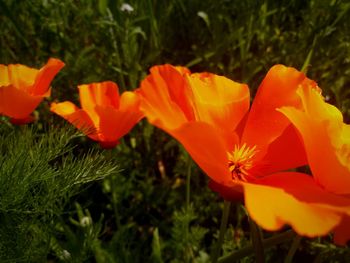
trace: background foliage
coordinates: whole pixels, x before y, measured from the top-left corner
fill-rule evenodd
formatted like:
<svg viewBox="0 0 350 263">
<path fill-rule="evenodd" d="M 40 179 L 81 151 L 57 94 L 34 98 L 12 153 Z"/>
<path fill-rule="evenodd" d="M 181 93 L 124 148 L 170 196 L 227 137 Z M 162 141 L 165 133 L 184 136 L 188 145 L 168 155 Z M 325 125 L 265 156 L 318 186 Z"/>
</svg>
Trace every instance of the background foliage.
<svg viewBox="0 0 350 263">
<path fill-rule="evenodd" d="M 103 151 L 92 142 L 67 130 L 63 121 L 48 112 L 48 100 L 38 108 L 39 121 L 26 128 L 14 128 L 3 118 L 0 127 L 0 256 L 1 262 L 43 262 L 208 262 L 217 237 L 223 201 L 207 188 L 207 180 L 181 147 L 165 134 L 143 121 L 112 151 Z M 155 0 L 129 0 L 132 11 L 122 10 L 123 1 L 103 0 L 32 0 L 26 1 L 0 0 L 0 64 L 18 63 L 40 68 L 49 57 L 58 57 L 67 64 L 54 80 L 51 100 L 62 101 L 68 99 L 77 102 L 76 85 L 84 83 L 108 80 L 116 81 L 122 90 L 131 90 L 137 87 L 152 65 L 166 63 L 186 65 L 193 71 L 208 71 L 223 75 L 240 82 L 248 83 L 254 93 L 267 70 L 276 63 L 307 69 L 308 75 L 319 83 L 327 100 L 341 109 L 347 122 L 350 117 L 350 27 L 348 21 L 350 6 L 349 1 L 284 0 L 280 1 L 180 0 L 165 1 Z M 328 237 L 315 240 L 303 239 L 295 256 L 295 261 L 336 262 L 349 261 L 350 253 L 348 248 L 338 248 L 332 245 Z M 238 204 L 231 209 L 224 249 L 225 255 L 249 244 L 249 225 L 243 209 Z M 286 255 L 290 244 L 286 243 L 268 250 L 267 259 L 276 262 Z M 241 262 L 251 262 L 255 257 L 245 257 Z M 272 233 L 264 233 L 266 238 Z"/>
</svg>

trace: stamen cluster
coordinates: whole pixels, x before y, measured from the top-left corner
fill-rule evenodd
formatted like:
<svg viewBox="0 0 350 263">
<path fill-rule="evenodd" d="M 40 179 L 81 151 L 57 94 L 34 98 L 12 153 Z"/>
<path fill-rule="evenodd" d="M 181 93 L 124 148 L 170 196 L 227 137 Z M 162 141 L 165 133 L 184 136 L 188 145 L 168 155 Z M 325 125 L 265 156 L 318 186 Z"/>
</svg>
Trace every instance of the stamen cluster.
<svg viewBox="0 0 350 263">
<path fill-rule="evenodd" d="M 235 147 L 232 153 L 228 153 L 228 164 L 232 177 L 233 180 L 236 180 L 247 181 L 247 176 L 249 176 L 249 169 L 251 169 L 253 165 L 253 157 L 255 156 L 256 150 L 256 145 L 250 148 L 245 143 L 241 146 L 235 145 Z"/>
</svg>

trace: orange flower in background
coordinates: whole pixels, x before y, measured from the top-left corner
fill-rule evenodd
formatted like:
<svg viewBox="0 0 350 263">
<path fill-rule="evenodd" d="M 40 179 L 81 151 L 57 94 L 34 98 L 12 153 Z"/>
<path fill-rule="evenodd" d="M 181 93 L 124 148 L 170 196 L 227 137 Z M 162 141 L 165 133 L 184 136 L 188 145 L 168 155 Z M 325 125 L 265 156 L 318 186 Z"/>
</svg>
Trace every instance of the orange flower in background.
<svg viewBox="0 0 350 263">
<path fill-rule="evenodd" d="M 127 91 L 120 96 L 117 85 L 109 80 L 105 82 L 88 84 L 78 86 L 80 99 L 81 109 L 72 103 L 68 101 L 60 103 L 51 103 L 51 111 L 59 115 L 84 132 L 87 136 L 96 141 L 98 141 L 103 148 L 112 148 L 118 144 L 119 139 L 131 130 L 132 128 L 143 116 L 139 109 L 139 96 L 133 92 Z"/>
<path fill-rule="evenodd" d="M 303 74 L 295 69 L 279 65 L 272 67 L 260 85 L 253 103 L 249 112 L 249 91 L 247 86 L 210 73 L 191 74 L 184 69 L 166 65 L 151 68 L 151 73 L 142 83 L 138 91 L 141 95 L 141 107 L 149 121 L 172 135 L 185 147 L 195 161 L 212 180 L 211 187 L 227 199 L 233 199 L 243 195 L 248 212 L 257 223 L 268 230 L 276 230 L 289 223 L 299 234 L 312 237 L 326 234 L 330 231 L 342 226 L 340 222 L 350 207 L 350 203 L 347 198 L 329 193 L 321 187 L 308 175 L 291 172 L 282 172 L 308 163 L 302 140 L 288 118 L 275 109 L 285 107 L 302 110 L 305 104 L 300 95 L 300 90 L 311 91 L 315 93 L 319 91 L 317 85 Z"/>
<path fill-rule="evenodd" d="M 64 63 L 58 59 L 50 58 L 45 66 L 43 66 L 40 70 L 28 67 L 20 64 L 0 65 L 0 115 L 4 115 L 10 117 L 11 122 L 18 124 L 24 124 L 32 121 L 33 119 L 30 115 L 40 103 L 44 97 L 48 97 L 50 94 L 50 83 L 64 65 Z"/>
</svg>

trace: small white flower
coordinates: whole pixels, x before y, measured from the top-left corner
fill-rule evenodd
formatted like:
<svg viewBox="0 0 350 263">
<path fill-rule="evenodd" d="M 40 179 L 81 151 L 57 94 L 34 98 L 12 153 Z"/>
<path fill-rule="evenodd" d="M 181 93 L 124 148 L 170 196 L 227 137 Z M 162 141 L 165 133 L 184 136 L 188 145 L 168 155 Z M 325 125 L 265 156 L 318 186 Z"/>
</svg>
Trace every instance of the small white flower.
<svg viewBox="0 0 350 263">
<path fill-rule="evenodd" d="M 89 217 L 85 216 L 86 217 L 81 218 L 80 223 L 82 227 L 85 227 L 90 225 L 91 223 L 91 219 Z"/>
<path fill-rule="evenodd" d="M 64 260 L 70 260 L 71 259 L 71 255 L 69 251 L 65 250 L 63 250 L 61 254 L 61 259 Z"/>
<path fill-rule="evenodd" d="M 123 3 L 120 8 L 121 11 L 130 13 L 134 11 L 134 9 L 131 5 L 127 3 Z"/>
<path fill-rule="evenodd" d="M 210 23 L 208 14 L 203 11 L 198 11 L 197 14 L 198 17 L 202 18 L 205 23 L 209 28 L 210 24 Z"/>
<path fill-rule="evenodd" d="M 198 10 L 197 15 L 203 19 L 208 19 L 208 15 L 206 13 L 202 11 L 199 11 Z"/>
</svg>

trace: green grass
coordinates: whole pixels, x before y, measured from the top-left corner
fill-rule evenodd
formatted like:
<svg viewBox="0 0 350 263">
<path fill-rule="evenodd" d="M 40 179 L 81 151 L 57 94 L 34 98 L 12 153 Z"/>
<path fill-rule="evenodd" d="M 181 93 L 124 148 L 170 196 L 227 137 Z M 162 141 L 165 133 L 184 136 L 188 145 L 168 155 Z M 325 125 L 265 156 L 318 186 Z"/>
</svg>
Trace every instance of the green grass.
<svg viewBox="0 0 350 263">
<path fill-rule="evenodd" d="M 135 90 L 152 65 L 166 63 L 188 66 L 192 71 L 208 71 L 223 75 L 240 82 L 248 83 L 254 93 L 269 67 L 278 63 L 304 69 L 309 77 L 317 81 L 328 101 L 341 109 L 347 122 L 350 118 L 350 27 L 348 22 L 350 3 L 346 1 L 305 1 L 299 0 L 267 1 L 139 0 L 127 2 L 134 8 L 132 12 L 119 11 L 123 1 L 101 0 L 44 0 L 28 1 L 0 0 L 0 64 L 19 63 L 39 68 L 50 57 L 58 57 L 67 64 L 54 80 L 51 101 L 77 100 L 77 84 L 113 79 L 124 90 Z M 13 166 L 13 183 L 5 173 L 12 170 L 2 168 L 1 180 L 10 180 L 1 185 L 0 216 L 2 233 L 0 239 L 0 262 L 46 262 L 208 262 L 217 240 L 223 204 L 222 199 L 208 189 L 206 176 L 192 163 L 184 150 L 170 137 L 143 121 L 126 136 L 118 147 L 110 151 L 102 151 L 91 141 L 79 136 L 68 140 L 68 146 L 64 144 L 57 151 L 67 152 L 67 165 L 77 162 L 77 172 L 87 169 L 102 169 L 104 180 L 85 183 L 73 191 L 69 191 L 69 180 L 50 181 L 51 171 L 44 161 L 53 158 L 46 152 L 58 138 L 40 139 L 54 125 L 60 134 L 66 133 L 63 121 L 48 112 L 49 103 L 45 102 L 37 110 L 41 120 L 31 128 L 15 129 L 1 123 L 1 160 Z M 295 256 L 295 262 L 345 262 L 350 260 L 350 249 L 332 246 L 329 236 L 321 239 L 302 239 Z M 249 224 L 246 215 L 238 203 L 230 209 L 228 229 L 223 246 L 225 255 L 249 245 Z M 32 171 L 27 159 L 17 162 L 11 156 L 22 156 L 24 144 L 42 158 L 42 172 Z M 291 241 L 264 251 L 268 262 L 279 262 L 287 255 Z M 10 155 L 7 151 L 8 144 L 6 135 L 13 139 L 24 137 Z M 27 165 L 30 181 L 21 180 L 21 165 Z M 102 162 L 95 165 L 88 160 L 97 153 Z M 21 212 L 14 216 L 8 212 L 10 205 Z M 49 145 L 33 146 L 39 140 L 49 140 Z M 109 173 L 112 164 L 121 169 L 119 173 Z M 240 262 L 254 262 L 254 256 L 242 258 Z M 24 216 L 23 212 L 28 210 L 36 213 L 34 217 Z M 73 171 L 62 170 L 63 177 L 67 179 Z M 57 194 L 61 185 L 66 185 L 64 195 Z M 190 193 L 186 182 L 190 173 Z M 36 192 L 28 198 L 31 186 Z M 49 196 L 44 195 L 48 189 L 53 189 Z M 271 233 L 264 232 L 264 237 L 271 237 Z M 40 178 L 30 178 L 32 172 Z M 54 196 L 58 197 L 58 203 L 53 202 Z M 35 207 L 24 207 L 34 203 Z M 47 210 L 53 212 L 46 217 Z"/>
</svg>

